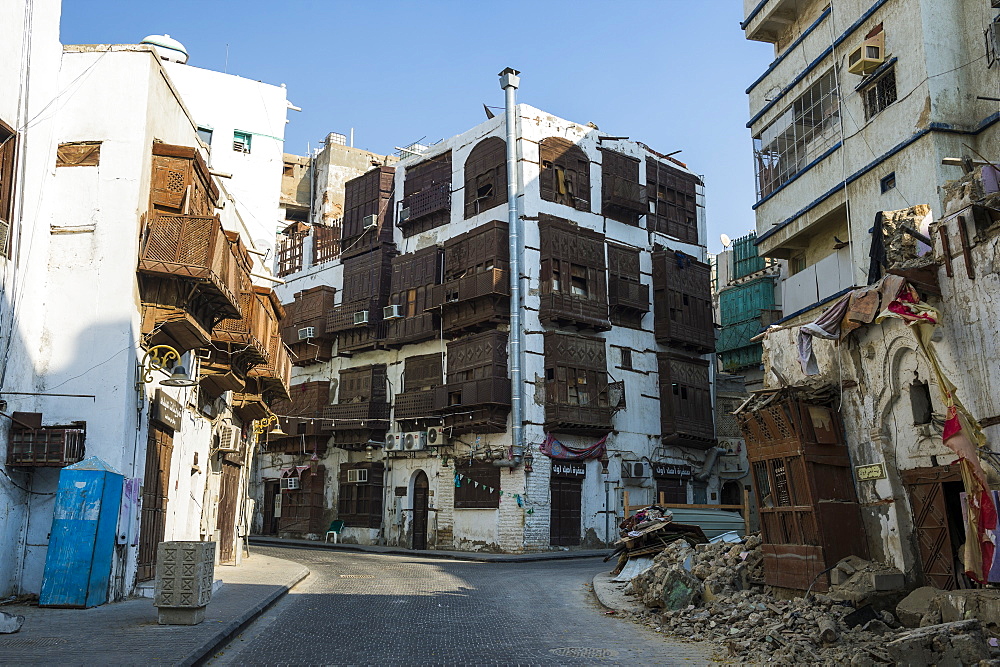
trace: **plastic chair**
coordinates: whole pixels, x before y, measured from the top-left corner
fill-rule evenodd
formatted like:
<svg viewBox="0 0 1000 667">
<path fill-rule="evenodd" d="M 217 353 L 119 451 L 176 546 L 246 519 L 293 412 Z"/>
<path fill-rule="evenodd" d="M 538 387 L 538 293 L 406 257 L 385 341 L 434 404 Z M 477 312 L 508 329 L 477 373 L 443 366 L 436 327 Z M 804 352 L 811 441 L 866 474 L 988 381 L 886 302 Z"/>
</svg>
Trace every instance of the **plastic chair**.
<svg viewBox="0 0 1000 667">
<path fill-rule="evenodd" d="M 339 534 L 341 533 L 344 526 L 344 520 L 335 520 L 331 522 L 331 523 L 325 537 L 325 542 L 329 542 L 329 536 L 332 534 L 334 537 L 334 541 L 336 545 L 338 542 Z"/>
</svg>

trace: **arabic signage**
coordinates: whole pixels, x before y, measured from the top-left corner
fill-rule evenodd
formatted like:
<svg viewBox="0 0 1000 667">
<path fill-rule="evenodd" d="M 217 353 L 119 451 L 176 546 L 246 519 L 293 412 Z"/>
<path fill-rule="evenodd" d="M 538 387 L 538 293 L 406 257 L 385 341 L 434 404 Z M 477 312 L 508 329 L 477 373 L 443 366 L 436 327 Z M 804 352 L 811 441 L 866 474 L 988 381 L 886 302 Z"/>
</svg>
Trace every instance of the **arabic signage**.
<svg viewBox="0 0 1000 667">
<path fill-rule="evenodd" d="M 155 400 L 153 404 L 153 413 L 152 418 L 166 426 L 174 431 L 179 431 L 181 427 L 183 410 L 183 406 L 177 401 L 166 394 L 161 389 L 157 389 Z"/>
<path fill-rule="evenodd" d="M 679 478 L 690 477 L 692 474 L 691 466 L 685 465 L 662 463 L 652 463 L 653 476 L 656 478 Z"/>
<path fill-rule="evenodd" d="M 882 479 L 886 479 L 886 469 L 884 463 L 874 464 L 855 466 L 856 476 L 859 481 L 865 481 Z"/>
<path fill-rule="evenodd" d="M 552 468 L 552 477 L 582 478 L 586 476 L 586 464 L 571 462 L 553 461 Z"/>
</svg>

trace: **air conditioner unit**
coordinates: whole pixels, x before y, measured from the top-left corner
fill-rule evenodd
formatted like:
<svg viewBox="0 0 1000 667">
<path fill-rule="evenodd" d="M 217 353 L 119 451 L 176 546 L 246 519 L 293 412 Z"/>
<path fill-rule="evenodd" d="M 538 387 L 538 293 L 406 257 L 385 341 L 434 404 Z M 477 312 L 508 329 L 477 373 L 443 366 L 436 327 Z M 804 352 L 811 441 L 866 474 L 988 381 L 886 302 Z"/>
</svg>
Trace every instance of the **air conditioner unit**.
<svg viewBox="0 0 1000 667">
<path fill-rule="evenodd" d="M 402 439 L 405 451 L 420 451 L 426 449 L 427 443 L 427 435 L 425 431 L 405 432 Z"/>
<path fill-rule="evenodd" d="M 446 444 L 446 436 L 443 428 L 438 426 L 433 427 L 429 427 L 426 432 L 426 444 L 428 447 L 435 446 L 440 446 Z"/>
<path fill-rule="evenodd" d="M 7 256 L 7 250 L 10 227 L 9 223 L 5 221 L 0 221 L 0 255 Z"/>
<path fill-rule="evenodd" d="M 297 490 L 301 488 L 300 479 L 297 477 L 282 477 L 280 480 L 280 490 L 282 491 Z"/>
<path fill-rule="evenodd" d="M 352 469 L 348 470 L 347 479 L 348 483 L 363 483 L 368 481 L 368 469 L 362 468 L 358 469 Z"/>
<path fill-rule="evenodd" d="M 219 437 L 219 443 L 218 450 L 224 452 L 238 452 L 240 449 L 240 430 L 231 427 L 223 426 L 217 433 Z"/>
<path fill-rule="evenodd" d="M 372 229 L 378 226 L 378 216 L 374 214 L 363 217 L 364 229 Z"/>
<path fill-rule="evenodd" d="M 403 451 L 402 433 L 391 432 L 386 435 L 386 438 L 384 448 L 385 451 Z"/>
<path fill-rule="evenodd" d="M 245 143 L 241 141 L 233 141 L 233 150 L 237 152 L 249 153 L 249 149 Z"/>
<path fill-rule="evenodd" d="M 369 311 L 366 310 L 353 313 L 353 319 L 354 325 L 367 325 L 369 321 Z"/>
<path fill-rule="evenodd" d="M 622 476 L 626 478 L 637 479 L 642 479 L 648 477 L 648 467 L 646 463 L 641 461 L 622 461 Z"/>
<path fill-rule="evenodd" d="M 849 55 L 848 64 L 849 72 L 859 75 L 866 75 L 871 73 L 885 62 L 884 32 L 867 39 L 866 41 Z"/>
<path fill-rule="evenodd" d="M 392 319 L 399 319 L 403 318 L 403 313 L 402 306 L 397 304 L 394 304 L 383 307 L 383 319 L 389 320 Z"/>
<path fill-rule="evenodd" d="M 316 337 L 315 327 L 307 327 L 298 329 L 298 340 L 301 341 L 310 339 Z"/>
</svg>

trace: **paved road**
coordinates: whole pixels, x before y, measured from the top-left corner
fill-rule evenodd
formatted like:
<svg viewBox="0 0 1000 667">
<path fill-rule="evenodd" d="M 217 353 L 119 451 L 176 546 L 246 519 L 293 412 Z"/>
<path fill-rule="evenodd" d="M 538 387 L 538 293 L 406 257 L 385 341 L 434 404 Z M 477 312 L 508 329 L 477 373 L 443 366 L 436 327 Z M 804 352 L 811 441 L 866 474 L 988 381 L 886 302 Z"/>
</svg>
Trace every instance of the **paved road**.
<svg viewBox="0 0 1000 667">
<path fill-rule="evenodd" d="M 410 557 L 285 548 L 257 548 L 258 552 L 306 564 L 313 573 L 212 660 L 211 665 L 290 664 L 414 665 L 421 664 L 706 664 L 712 657 L 700 646 L 669 639 L 638 625 L 606 615 L 588 588 L 593 575 L 607 568 L 599 559 L 521 563 L 478 563 Z"/>
</svg>

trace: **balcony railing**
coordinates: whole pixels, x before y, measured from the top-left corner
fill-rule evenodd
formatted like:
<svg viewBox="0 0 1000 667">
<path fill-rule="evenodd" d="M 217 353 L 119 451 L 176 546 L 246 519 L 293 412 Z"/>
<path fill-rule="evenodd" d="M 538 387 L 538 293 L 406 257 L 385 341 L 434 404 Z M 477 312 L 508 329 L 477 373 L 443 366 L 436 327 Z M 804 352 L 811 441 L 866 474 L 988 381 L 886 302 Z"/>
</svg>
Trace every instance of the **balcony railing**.
<svg viewBox="0 0 1000 667">
<path fill-rule="evenodd" d="M 271 393 L 275 399 L 287 399 L 289 395 L 289 390 L 291 375 L 291 361 L 287 350 L 282 342 L 280 335 L 272 333 L 269 341 L 267 362 L 250 370 L 249 376 L 258 378 L 265 390 Z"/>
<path fill-rule="evenodd" d="M 511 405 L 511 382 L 509 378 L 503 377 L 488 378 L 457 383 L 449 383 L 435 388 L 435 409 L 440 412 L 456 412 L 473 406 L 496 405 Z"/>
<path fill-rule="evenodd" d="M 650 308 L 649 303 L 650 285 L 630 281 L 618 280 L 612 276 L 608 284 L 608 302 L 611 307 L 625 308 L 642 312 L 648 312 Z"/>
<path fill-rule="evenodd" d="M 487 296 L 510 296 L 510 281 L 508 269 L 495 268 L 490 270 L 469 275 L 449 281 L 442 285 L 436 286 L 435 291 L 441 292 L 440 300 L 435 294 L 435 301 L 446 305 L 460 303 Z"/>
<path fill-rule="evenodd" d="M 559 292 L 552 292 L 541 296 L 540 301 L 539 318 L 543 323 L 557 325 L 564 322 L 568 322 L 590 328 L 596 331 L 605 331 L 611 329 L 607 302 L 576 295 Z"/>
<path fill-rule="evenodd" d="M 398 318 L 385 321 L 386 329 L 386 341 L 388 345 L 401 345 L 436 338 L 439 334 L 439 328 L 434 313 L 426 312 L 413 317 Z"/>
<path fill-rule="evenodd" d="M 193 280 L 199 283 L 199 289 L 214 305 L 219 317 L 238 318 L 241 314 L 238 296 L 240 270 L 233 256 L 229 242 L 217 217 L 205 217 L 159 214 L 151 217 L 147 225 L 141 246 L 138 271 L 145 274 Z"/>
<path fill-rule="evenodd" d="M 402 200 L 402 209 L 409 209 L 409 217 L 400 224 L 406 224 L 441 210 L 450 208 L 451 202 L 451 190 L 449 184 L 440 184 L 406 197 Z"/>
<path fill-rule="evenodd" d="M 270 342 L 270 322 L 264 307 L 256 293 L 252 289 L 241 293 L 241 308 L 245 314 L 239 319 L 227 319 L 216 326 L 212 333 L 212 339 L 218 342 L 231 343 L 241 347 L 241 349 L 232 351 L 234 355 L 246 356 L 251 366 L 268 362 L 268 346 Z"/>
<path fill-rule="evenodd" d="M 85 428 L 60 426 L 33 429 L 11 428 L 7 457 L 7 465 L 18 467 L 64 467 L 80 461 L 84 458 Z"/>
<path fill-rule="evenodd" d="M 559 433 L 566 433 L 586 435 L 605 435 L 613 429 L 611 422 L 612 410 L 609 406 L 593 404 L 589 405 L 579 405 L 559 404 L 547 402 L 545 409 L 545 427 L 547 431 Z"/>
<path fill-rule="evenodd" d="M 363 299 L 349 302 L 333 309 L 328 316 L 326 328 L 329 333 L 351 330 L 358 327 L 371 326 L 381 322 L 383 314 L 379 299 Z M 363 313 L 367 315 L 367 322 L 359 324 L 355 317 L 356 313 Z"/>
<path fill-rule="evenodd" d="M 435 390 L 422 390 L 405 392 L 395 395 L 394 420 L 425 419 L 434 417 L 435 401 Z"/>
<path fill-rule="evenodd" d="M 387 429 L 389 424 L 390 408 L 389 404 L 385 402 L 367 402 L 345 403 L 326 406 L 323 410 L 323 419 L 332 420 L 329 427 L 333 430 L 364 429 Z"/>
</svg>

